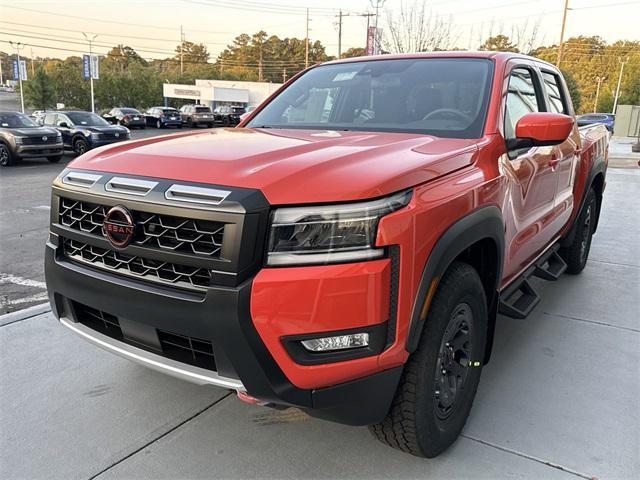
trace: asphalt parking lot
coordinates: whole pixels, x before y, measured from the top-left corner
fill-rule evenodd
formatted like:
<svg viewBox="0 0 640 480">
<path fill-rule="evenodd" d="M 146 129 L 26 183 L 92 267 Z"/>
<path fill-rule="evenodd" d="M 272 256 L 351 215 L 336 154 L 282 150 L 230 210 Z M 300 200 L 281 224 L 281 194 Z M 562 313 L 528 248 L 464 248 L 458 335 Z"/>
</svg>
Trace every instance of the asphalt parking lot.
<svg viewBox="0 0 640 480">
<path fill-rule="evenodd" d="M 499 318 L 493 359 L 485 369 L 472 413 L 461 438 L 444 455 L 432 460 L 417 459 L 377 443 L 364 428 L 352 428 L 312 419 L 293 409 L 279 411 L 245 405 L 227 391 L 211 387 L 198 387 L 140 367 L 93 347 L 59 325 L 45 307 L 27 310 L 32 315 L 12 314 L 0 317 L 0 478 L 14 479 L 171 478 L 608 478 L 640 479 L 640 419 L 638 412 L 640 393 L 640 236 L 636 199 L 640 193 L 640 169 L 610 169 L 601 222 L 593 243 L 589 264 L 581 276 L 563 276 L 557 283 L 536 282 L 544 300 L 526 321 Z M 1 272 L 41 283 L 41 253 L 46 234 L 48 183 L 62 167 L 33 163 L 2 172 L 2 245 Z M 28 285 L 30 296 L 43 291 Z"/>
<path fill-rule="evenodd" d="M 0 170 L 0 258 L 0 314 L 16 311 L 42 302 L 46 300 L 42 257 L 47 234 L 50 208 L 50 186 L 52 181 L 74 157 L 74 153 L 68 152 L 59 164 L 49 164 L 46 159 L 32 159 L 19 162 L 16 166 Z M 132 130 L 132 138 L 171 134 L 186 130 L 148 128 L 143 130 Z"/>
</svg>

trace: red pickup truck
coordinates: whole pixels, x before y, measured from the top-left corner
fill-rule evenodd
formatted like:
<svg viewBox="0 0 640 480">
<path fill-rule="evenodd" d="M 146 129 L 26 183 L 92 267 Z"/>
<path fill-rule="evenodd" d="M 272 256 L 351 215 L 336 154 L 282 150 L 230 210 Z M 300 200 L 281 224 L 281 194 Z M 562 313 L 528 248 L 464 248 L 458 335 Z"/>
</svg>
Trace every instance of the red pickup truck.
<svg viewBox="0 0 640 480">
<path fill-rule="evenodd" d="M 291 80 L 235 128 L 140 139 L 93 150 L 76 159 L 53 183 L 50 235 L 46 247 L 46 277 L 52 306 L 63 325 L 100 347 L 166 373 L 196 382 L 234 389 L 243 401 L 277 407 L 295 406 L 314 416 L 352 425 L 368 425 L 377 439 L 411 454 L 433 458 L 454 442 L 468 417 L 483 367 L 490 358 L 497 315 L 526 318 L 540 298 L 530 282 L 532 276 L 554 281 L 565 271 L 576 275 L 584 268 L 598 220 L 605 184 L 608 136 L 604 125 L 577 129 L 571 100 L 561 73 L 549 63 L 517 54 L 460 52 L 370 57 L 331 62 L 308 69 Z"/>
</svg>

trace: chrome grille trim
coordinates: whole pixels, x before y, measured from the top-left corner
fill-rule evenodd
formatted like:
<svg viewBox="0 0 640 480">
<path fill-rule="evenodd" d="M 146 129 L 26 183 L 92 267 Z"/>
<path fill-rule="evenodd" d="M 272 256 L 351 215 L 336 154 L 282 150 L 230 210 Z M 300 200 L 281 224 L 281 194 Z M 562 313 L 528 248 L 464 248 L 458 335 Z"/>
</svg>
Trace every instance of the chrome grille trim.
<svg viewBox="0 0 640 480">
<path fill-rule="evenodd" d="M 172 200 L 182 202 L 197 203 L 201 204 L 218 205 L 224 201 L 231 192 L 217 189 L 189 186 L 185 185 L 173 184 L 165 193 L 165 198 L 168 200 Z"/>
<path fill-rule="evenodd" d="M 139 279 L 192 290 L 203 290 L 209 286 L 211 272 L 205 268 L 182 265 L 165 261 L 157 260 L 131 255 L 69 239 L 61 238 L 63 255 L 70 260 L 104 270 Z"/>
<path fill-rule="evenodd" d="M 110 192 L 141 196 L 145 196 L 159 184 L 156 182 L 146 180 L 118 177 L 112 177 L 105 185 L 105 190 Z"/>
<path fill-rule="evenodd" d="M 62 178 L 62 182 L 66 184 L 86 188 L 90 188 L 94 186 L 102 177 L 102 175 L 86 173 L 82 172 L 75 171 L 71 171 L 66 175 Z"/>
</svg>

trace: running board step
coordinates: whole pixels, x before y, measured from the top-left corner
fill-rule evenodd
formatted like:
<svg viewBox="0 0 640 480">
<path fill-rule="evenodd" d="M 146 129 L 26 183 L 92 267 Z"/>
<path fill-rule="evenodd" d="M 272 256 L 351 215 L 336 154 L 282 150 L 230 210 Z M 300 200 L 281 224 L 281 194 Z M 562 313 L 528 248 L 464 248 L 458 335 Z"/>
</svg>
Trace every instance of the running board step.
<svg viewBox="0 0 640 480">
<path fill-rule="evenodd" d="M 565 272 L 567 265 L 558 252 L 559 248 L 555 247 L 538 260 L 535 264 L 533 275 L 545 280 L 552 281 L 556 281 Z"/>
<path fill-rule="evenodd" d="M 500 297 L 499 308 L 499 313 L 506 316 L 517 319 L 522 319 L 526 318 L 540 301 L 541 298 L 528 281 L 527 278 L 522 278 L 522 280 L 508 288 Z"/>
</svg>

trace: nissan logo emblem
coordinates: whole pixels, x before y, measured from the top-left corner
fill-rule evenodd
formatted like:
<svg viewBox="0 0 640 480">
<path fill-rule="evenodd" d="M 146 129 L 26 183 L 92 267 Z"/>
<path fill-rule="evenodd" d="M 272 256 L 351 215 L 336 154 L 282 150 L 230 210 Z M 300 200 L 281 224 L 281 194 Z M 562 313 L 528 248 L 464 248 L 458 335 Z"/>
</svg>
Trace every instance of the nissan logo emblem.
<svg viewBox="0 0 640 480">
<path fill-rule="evenodd" d="M 136 227 L 131 214 L 125 207 L 119 206 L 113 206 L 108 212 L 102 224 L 102 229 L 104 235 L 115 248 L 123 248 L 130 244 L 134 238 Z"/>
<path fill-rule="evenodd" d="M 47 136 L 43 136 L 42 139 L 43 142 L 46 142 L 48 138 Z"/>
</svg>

